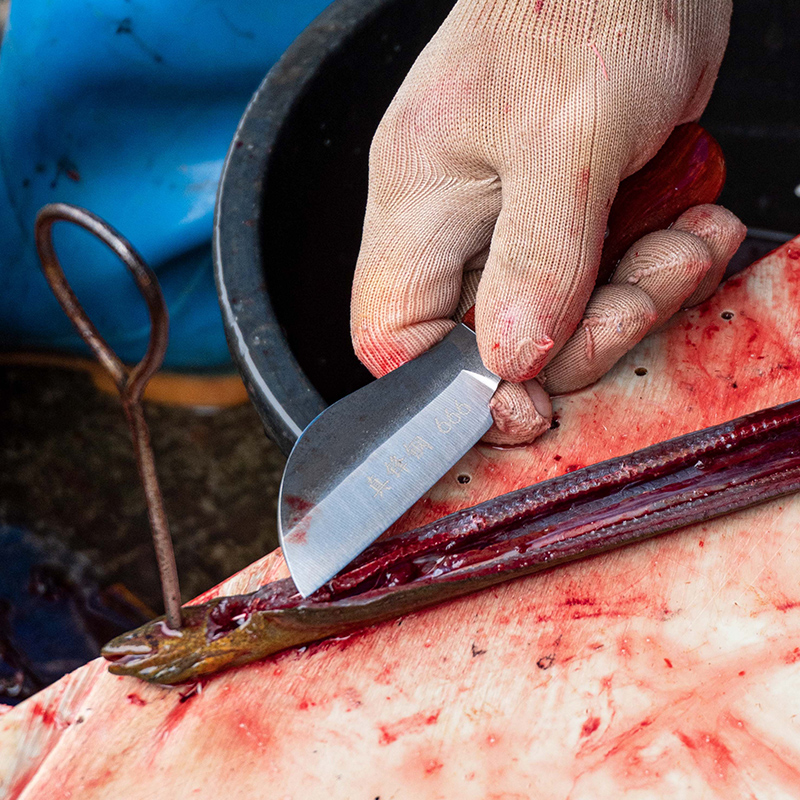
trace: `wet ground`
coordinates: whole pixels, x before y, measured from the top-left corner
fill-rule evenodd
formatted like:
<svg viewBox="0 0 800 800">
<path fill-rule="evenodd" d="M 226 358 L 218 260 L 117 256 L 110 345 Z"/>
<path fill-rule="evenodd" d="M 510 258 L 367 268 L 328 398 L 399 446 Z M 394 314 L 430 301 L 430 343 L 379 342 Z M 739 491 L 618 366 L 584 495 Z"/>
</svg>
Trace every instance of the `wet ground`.
<svg viewBox="0 0 800 800">
<path fill-rule="evenodd" d="M 153 610 L 161 612 L 162 604 L 142 490 L 139 483 L 127 429 L 118 400 L 97 391 L 87 376 L 67 370 L 0 366 L 0 521 L 57 537 L 68 548 L 87 557 L 98 573 L 102 584 L 122 583 Z M 184 601 L 192 598 L 276 547 L 276 494 L 285 459 L 266 437 L 255 412 L 250 405 L 209 413 L 151 405 L 146 408 L 164 497 L 174 539 Z"/>
</svg>

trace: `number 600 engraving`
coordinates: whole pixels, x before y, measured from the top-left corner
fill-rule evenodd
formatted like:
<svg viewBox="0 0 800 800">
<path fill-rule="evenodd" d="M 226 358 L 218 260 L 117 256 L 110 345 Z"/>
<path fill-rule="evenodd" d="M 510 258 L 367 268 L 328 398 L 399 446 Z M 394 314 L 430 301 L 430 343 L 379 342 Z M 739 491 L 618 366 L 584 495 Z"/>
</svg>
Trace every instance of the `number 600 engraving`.
<svg viewBox="0 0 800 800">
<path fill-rule="evenodd" d="M 435 418 L 435 423 L 439 431 L 444 434 L 448 434 L 452 431 L 454 426 L 458 424 L 462 419 L 471 413 L 471 407 L 460 401 L 456 401 L 454 409 L 445 408 L 444 413 L 444 419 Z"/>
</svg>

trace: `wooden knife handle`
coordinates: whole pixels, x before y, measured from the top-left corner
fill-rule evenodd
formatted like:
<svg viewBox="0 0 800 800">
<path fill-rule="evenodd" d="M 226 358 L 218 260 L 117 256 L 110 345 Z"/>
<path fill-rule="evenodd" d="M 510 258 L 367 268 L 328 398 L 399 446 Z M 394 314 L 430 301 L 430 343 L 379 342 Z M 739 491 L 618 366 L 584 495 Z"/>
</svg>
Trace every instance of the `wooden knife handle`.
<svg viewBox="0 0 800 800">
<path fill-rule="evenodd" d="M 726 175 L 726 168 L 722 150 L 714 138 L 697 123 L 689 123 L 677 127 L 657 154 L 640 170 L 621 182 L 608 219 L 608 235 L 604 244 L 597 280 L 598 285 L 607 283 L 624 254 L 635 242 L 648 233 L 667 228 L 675 222 L 680 215 L 693 206 L 716 202 L 724 186 Z M 462 322 L 474 330 L 475 306 L 467 311 Z"/>
</svg>

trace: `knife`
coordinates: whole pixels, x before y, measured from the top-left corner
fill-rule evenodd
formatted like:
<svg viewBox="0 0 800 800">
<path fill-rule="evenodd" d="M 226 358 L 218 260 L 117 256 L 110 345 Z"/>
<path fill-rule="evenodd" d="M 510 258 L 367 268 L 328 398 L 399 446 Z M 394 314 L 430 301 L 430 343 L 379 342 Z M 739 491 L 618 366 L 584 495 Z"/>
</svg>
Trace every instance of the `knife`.
<svg viewBox="0 0 800 800">
<path fill-rule="evenodd" d="M 333 404 L 308 425 L 297 441 L 287 461 L 279 493 L 278 528 L 283 554 L 299 593 L 306 598 L 343 569 L 432 487 L 489 430 L 493 420 L 488 405 L 501 380 L 482 364 L 473 330 L 475 309 L 471 309 L 460 323 L 437 345 L 424 354 Z M 621 183 L 609 215 L 608 230 L 597 280 L 606 283 L 625 251 L 644 234 L 670 226 L 688 207 L 716 201 L 725 182 L 725 164 L 719 144 L 696 123 L 677 127 L 658 154 L 638 172 Z"/>
</svg>

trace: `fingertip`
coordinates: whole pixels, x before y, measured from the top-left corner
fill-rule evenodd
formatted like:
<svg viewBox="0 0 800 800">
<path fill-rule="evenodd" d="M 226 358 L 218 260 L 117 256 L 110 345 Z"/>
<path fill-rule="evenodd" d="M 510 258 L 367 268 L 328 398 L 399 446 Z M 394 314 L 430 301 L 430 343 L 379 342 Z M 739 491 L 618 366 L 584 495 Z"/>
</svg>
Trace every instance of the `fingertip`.
<svg viewBox="0 0 800 800">
<path fill-rule="evenodd" d="M 523 384 L 535 408 L 540 415 L 549 422 L 552 418 L 553 411 L 551 398 L 538 380 L 531 380 Z"/>
<path fill-rule="evenodd" d="M 415 358 L 428 350 L 440 341 L 455 327 L 455 323 L 448 319 L 439 319 L 400 328 L 388 326 L 381 317 L 375 318 L 363 318 L 353 324 L 351 331 L 351 338 L 356 356 L 376 378 L 380 378 L 405 363 Z"/>
<path fill-rule="evenodd" d="M 651 297 L 640 287 L 623 283 L 604 286 L 598 289 L 587 307 L 586 314 L 576 332 L 548 366 L 542 378 L 545 391 L 553 394 L 561 394 L 577 390 L 595 382 L 651 330 L 658 317 L 657 309 Z"/>
<path fill-rule="evenodd" d="M 702 239 L 688 231 L 670 229 L 657 231 L 644 237 L 627 251 L 612 278 L 611 285 L 620 286 L 626 285 L 640 288 L 652 297 L 659 315 L 654 323 L 657 328 L 673 315 L 699 287 L 711 271 L 713 262 L 708 247 Z"/>
<path fill-rule="evenodd" d="M 711 265 L 710 255 L 703 241 L 688 231 L 670 229 L 653 232 L 645 236 L 629 249 L 621 261 L 612 278 L 611 284 L 643 285 L 659 281 L 659 277 L 671 284 L 676 278 L 686 281 L 699 280 L 704 275 Z"/>
<path fill-rule="evenodd" d="M 673 226 L 673 230 L 689 232 L 705 241 L 712 250 L 712 255 L 721 254 L 725 252 L 735 251 L 744 239 L 747 233 L 747 228 L 735 214 L 722 206 L 710 204 L 706 204 L 690 208 L 680 216 Z"/>
<path fill-rule="evenodd" d="M 726 208 L 716 205 L 700 205 L 687 210 L 676 222 L 673 231 L 682 231 L 693 235 L 703 242 L 709 251 L 711 262 L 711 267 L 696 289 L 685 301 L 684 306 L 688 307 L 699 304 L 708 298 L 716 289 L 723 277 L 728 264 L 746 237 L 747 229 L 738 217 Z"/>
<path fill-rule="evenodd" d="M 548 325 L 537 312 L 537 304 L 516 301 L 495 303 L 482 301 L 480 288 L 476 308 L 476 328 L 479 351 L 487 368 L 507 381 L 520 384 L 533 379 L 539 373 L 546 363 L 555 343 L 547 329 Z"/>
<path fill-rule="evenodd" d="M 552 407 L 546 393 L 539 385 L 539 391 L 530 389 L 525 385 L 503 381 L 489 404 L 495 423 L 483 438 L 484 442 L 500 446 L 510 446 L 526 444 L 532 442 L 550 428 L 552 416 Z M 545 413 L 540 412 L 540 407 Z"/>
</svg>

